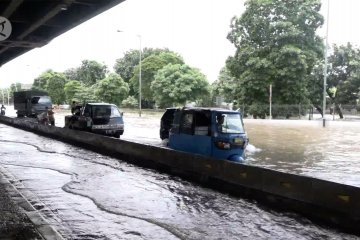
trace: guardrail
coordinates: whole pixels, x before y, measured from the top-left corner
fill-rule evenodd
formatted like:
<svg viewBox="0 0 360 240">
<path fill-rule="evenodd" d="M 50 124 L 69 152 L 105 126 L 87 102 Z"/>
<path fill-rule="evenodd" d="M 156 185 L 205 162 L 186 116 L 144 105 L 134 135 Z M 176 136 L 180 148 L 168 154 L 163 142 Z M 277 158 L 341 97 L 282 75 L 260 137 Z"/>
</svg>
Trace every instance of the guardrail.
<svg viewBox="0 0 360 240">
<path fill-rule="evenodd" d="M 360 188 L 309 177 L 286 173 L 254 166 L 246 165 L 177 151 L 165 148 L 131 142 L 95 134 L 63 128 L 46 126 L 22 119 L 0 116 L 0 122 L 16 127 L 90 149 L 97 152 L 103 153 L 140 166 L 157 169 L 203 183 L 210 187 L 235 195 L 257 200 L 270 206 L 287 211 L 291 210 L 302 214 L 312 219 L 340 228 L 345 231 L 360 235 Z"/>
</svg>

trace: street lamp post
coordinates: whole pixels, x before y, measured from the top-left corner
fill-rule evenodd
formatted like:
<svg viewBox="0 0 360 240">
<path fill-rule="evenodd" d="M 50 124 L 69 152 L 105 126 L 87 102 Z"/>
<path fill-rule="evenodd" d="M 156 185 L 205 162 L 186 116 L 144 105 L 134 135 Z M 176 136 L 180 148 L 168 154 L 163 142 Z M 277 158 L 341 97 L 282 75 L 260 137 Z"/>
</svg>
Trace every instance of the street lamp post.
<svg viewBox="0 0 360 240">
<path fill-rule="evenodd" d="M 330 4 L 330 0 L 328 0 L 327 16 L 326 37 L 325 54 L 324 59 L 325 57 L 324 70 L 324 74 L 323 99 L 323 113 L 322 117 L 323 121 L 323 127 L 325 127 L 325 123 L 326 119 L 325 120 L 326 102 L 326 95 L 327 77 L 327 71 L 328 55 L 327 57 L 328 49 L 328 38 L 329 20 L 329 14 Z"/>
<path fill-rule="evenodd" d="M 141 117 L 142 111 L 141 105 L 142 91 L 142 68 L 141 64 L 142 56 L 142 41 L 140 33 L 135 35 L 139 38 L 139 117 Z M 119 32 L 123 32 L 125 31 L 119 30 L 116 31 Z"/>
<path fill-rule="evenodd" d="M 137 36 L 139 39 L 140 46 L 139 51 L 139 116 L 141 117 L 142 110 L 141 105 L 142 89 L 141 91 L 142 87 L 142 71 L 141 66 L 142 52 L 141 39 L 141 35 L 138 34 Z"/>
<path fill-rule="evenodd" d="M 271 121 L 272 117 L 272 84 L 270 84 L 269 91 L 270 92 L 269 97 L 269 106 L 270 104 L 269 109 L 270 107 L 269 112 L 269 116 L 270 114 L 269 118 Z"/>
<path fill-rule="evenodd" d="M 8 102 L 7 105 L 9 106 L 10 95 L 9 90 L 7 87 L 6 91 L 7 89 L 7 98 Z"/>
</svg>

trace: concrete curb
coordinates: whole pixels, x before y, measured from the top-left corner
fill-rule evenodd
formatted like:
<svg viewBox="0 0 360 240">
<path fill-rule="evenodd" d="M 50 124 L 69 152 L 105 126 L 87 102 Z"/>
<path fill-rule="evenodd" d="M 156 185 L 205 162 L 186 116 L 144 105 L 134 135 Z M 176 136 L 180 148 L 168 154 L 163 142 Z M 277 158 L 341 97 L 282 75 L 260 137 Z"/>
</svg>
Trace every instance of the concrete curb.
<svg viewBox="0 0 360 240">
<path fill-rule="evenodd" d="M 33 205 L 29 202 L 27 197 L 26 197 L 11 183 L 9 179 L 12 179 L 6 169 L 0 166 L 0 172 L 3 176 L 3 178 L 0 178 L 0 183 L 4 185 L 12 200 L 14 200 L 16 204 L 20 207 L 34 225 L 37 230 L 42 237 L 47 240 L 64 240 L 64 238 L 53 228 L 51 224 L 47 222 L 39 211 L 35 209 Z"/>
</svg>

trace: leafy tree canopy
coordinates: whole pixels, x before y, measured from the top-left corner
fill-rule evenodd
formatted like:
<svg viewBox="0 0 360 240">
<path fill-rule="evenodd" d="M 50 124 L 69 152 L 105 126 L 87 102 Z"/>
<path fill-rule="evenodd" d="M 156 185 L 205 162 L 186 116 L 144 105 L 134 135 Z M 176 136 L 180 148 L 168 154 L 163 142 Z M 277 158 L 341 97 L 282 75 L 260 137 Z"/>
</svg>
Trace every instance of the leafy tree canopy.
<svg viewBox="0 0 360 240">
<path fill-rule="evenodd" d="M 68 74 L 73 74 L 68 76 L 71 77 L 78 77 L 75 79 L 69 79 L 74 80 L 78 80 L 83 83 L 87 86 L 90 86 L 94 84 L 98 81 L 105 78 L 108 71 L 107 66 L 96 61 L 92 60 L 83 60 L 80 67 L 78 68 L 77 68 L 76 72 L 70 73 L 74 70 L 69 70 Z"/>
<path fill-rule="evenodd" d="M 236 80 L 231 74 L 229 70 L 225 67 L 220 70 L 219 78 L 216 81 L 212 83 L 212 93 L 213 97 L 220 96 L 224 97 L 225 102 L 233 102 L 235 98 L 236 92 Z"/>
<path fill-rule="evenodd" d="M 65 95 L 64 88 L 66 80 L 66 77 L 61 73 L 56 72 L 52 72 L 47 81 L 47 85 L 46 89 L 48 93 L 51 98 L 53 103 L 57 104 L 61 104 L 64 103 L 65 99 Z"/>
<path fill-rule="evenodd" d="M 157 55 L 151 55 L 142 61 L 141 77 L 141 81 L 142 87 L 141 86 L 142 94 L 142 99 L 149 101 L 153 101 L 153 93 L 151 90 L 151 84 L 158 70 L 162 69 L 165 65 L 170 64 L 184 64 L 183 60 L 178 54 L 171 52 L 162 52 Z M 138 95 L 139 85 L 139 65 L 137 65 L 134 70 L 135 74 L 131 79 L 130 82 L 133 88 L 136 95 Z"/>
<path fill-rule="evenodd" d="M 114 67 L 114 71 L 122 77 L 125 82 L 129 82 L 132 77 L 133 77 L 134 73 L 134 69 L 139 63 L 140 53 L 139 55 L 139 50 L 132 49 L 128 51 L 127 51 L 122 58 L 117 59 L 115 64 Z M 158 48 L 152 49 L 154 48 L 144 48 L 142 51 L 142 60 L 152 55 L 158 55 L 165 52 L 171 52 L 170 50 L 166 48 L 162 49 Z"/>
<path fill-rule="evenodd" d="M 360 84 L 360 49 L 354 47 L 349 43 L 346 45 L 338 46 L 334 44 L 332 53 L 328 58 L 328 68 L 326 92 L 331 101 L 326 104 L 335 104 L 341 118 L 343 118 L 341 110 L 339 106 L 341 104 L 356 104 L 356 102 L 359 98 Z M 323 95 L 324 61 L 319 61 L 316 68 L 315 67 L 311 75 L 311 79 L 309 88 L 311 91 L 311 100 L 315 107 L 322 112 L 321 108 Z"/>
<path fill-rule="evenodd" d="M 66 70 L 63 73 L 68 80 L 79 80 L 78 71 L 79 68 L 70 68 Z"/>
<path fill-rule="evenodd" d="M 241 17 L 232 19 L 230 32 L 228 38 L 237 48 L 235 55 L 227 60 L 227 66 L 234 77 L 239 80 L 236 91 L 241 102 L 247 104 L 258 103 L 263 104 L 268 102 L 269 93 L 268 92 L 269 84 L 273 84 L 273 102 L 281 104 L 294 104 L 306 102 L 308 97 L 307 86 L 308 76 L 311 72 L 316 61 L 322 57 L 323 47 L 322 40 L 316 35 L 316 31 L 323 23 L 323 18 L 319 12 L 321 5 L 319 0 L 300 1 L 296 0 L 249 0 L 245 3 L 246 10 Z"/>
<path fill-rule="evenodd" d="M 41 90 L 47 91 L 49 95 L 52 99 L 52 102 L 56 104 L 62 104 L 65 100 L 65 96 L 64 87 L 66 80 L 66 78 L 64 74 L 58 72 L 54 72 L 54 71 L 50 69 L 40 74 L 40 76 L 35 79 L 34 80 L 33 84 L 32 89 Z"/>
<path fill-rule="evenodd" d="M 85 103 L 88 102 L 96 102 L 99 100 L 96 95 L 95 92 L 95 85 L 89 86 L 91 87 L 85 86 L 82 82 L 81 86 L 77 92 L 75 93 L 74 98 L 75 99 L 79 102 Z"/>
<path fill-rule="evenodd" d="M 198 69 L 192 68 L 187 65 L 175 64 L 169 64 L 159 70 L 155 76 L 155 80 L 151 83 L 151 88 L 154 93 L 154 98 L 156 102 L 160 107 L 164 107 L 176 105 L 184 105 L 188 101 L 195 101 L 202 98 L 204 96 L 209 96 L 209 84 L 205 77 Z"/>
<path fill-rule="evenodd" d="M 51 78 L 54 73 L 54 71 L 50 69 L 47 70 L 39 75 L 36 79 L 35 77 L 32 87 L 32 89 L 39 90 L 47 91 L 47 82 L 49 78 Z"/>
<path fill-rule="evenodd" d="M 96 89 L 95 91 L 98 98 L 102 101 L 115 104 L 119 106 L 123 100 L 127 98 L 129 91 L 129 87 L 127 83 L 117 74 L 115 73 L 111 73 L 108 77 L 100 81 L 96 84 Z"/>
<path fill-rule="evenodd" d="M 81 87 L 82 87 L 80 82 L 75 80 L 70 80 L 72 81 L 67 82 L 64 87 L 64 90 L 67 103 L 71 104 L 70 103 L 76 99 L 74 97 L 76 93 L 80 91 Z"/>
</svg>

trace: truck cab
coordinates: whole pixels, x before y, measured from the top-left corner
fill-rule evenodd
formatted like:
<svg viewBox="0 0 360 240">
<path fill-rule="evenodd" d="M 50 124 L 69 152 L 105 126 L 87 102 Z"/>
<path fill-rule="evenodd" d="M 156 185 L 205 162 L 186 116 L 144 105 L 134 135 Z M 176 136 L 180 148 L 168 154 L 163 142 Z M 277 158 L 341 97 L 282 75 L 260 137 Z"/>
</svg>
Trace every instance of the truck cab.
<svg viewBox="0 0 360 240">
<path fill-rule="evenodd" d="M 46 111 L 46 108 L 50 109 L 52 107 L 52 103 L 51 99 L 48 95 L 48 93 L 44 91 L 32 90 L 25 90 L 27 91 L 22 91 L 14 92 L 14 109 L 17 110 L 17 117 L 36 117 L 37 115 L 42 113 Z"/>
<path fill-rule="evenodd" d="M 248 139 L 244 127 L 241 114 L 240 112 L 223 109 L 207 108 L 183 108 L 174 111 L 172 124 L 169 133 L 169 139 L 168 146 L 173 149 L 202 155 L 211 156 L 217 158 L 240 162 L 244 160 L 245 156 L 245 150 L 248 143 Z M 166 137 L 166 134 L 161 135 Z"/>
<path fill-rule="evenodd" d="M 95 133 L 113 136 L 119 138 L 123 134 L 124 130 L 124 126 L 123 115 L 120 111 L 117 106 L 113 104 L 103 103 L 87 103 L 77 111 L 76 110 L 74 115 L 65 116 L 65 127 L 78 130 L 89 131 Z"/>
</svg>

